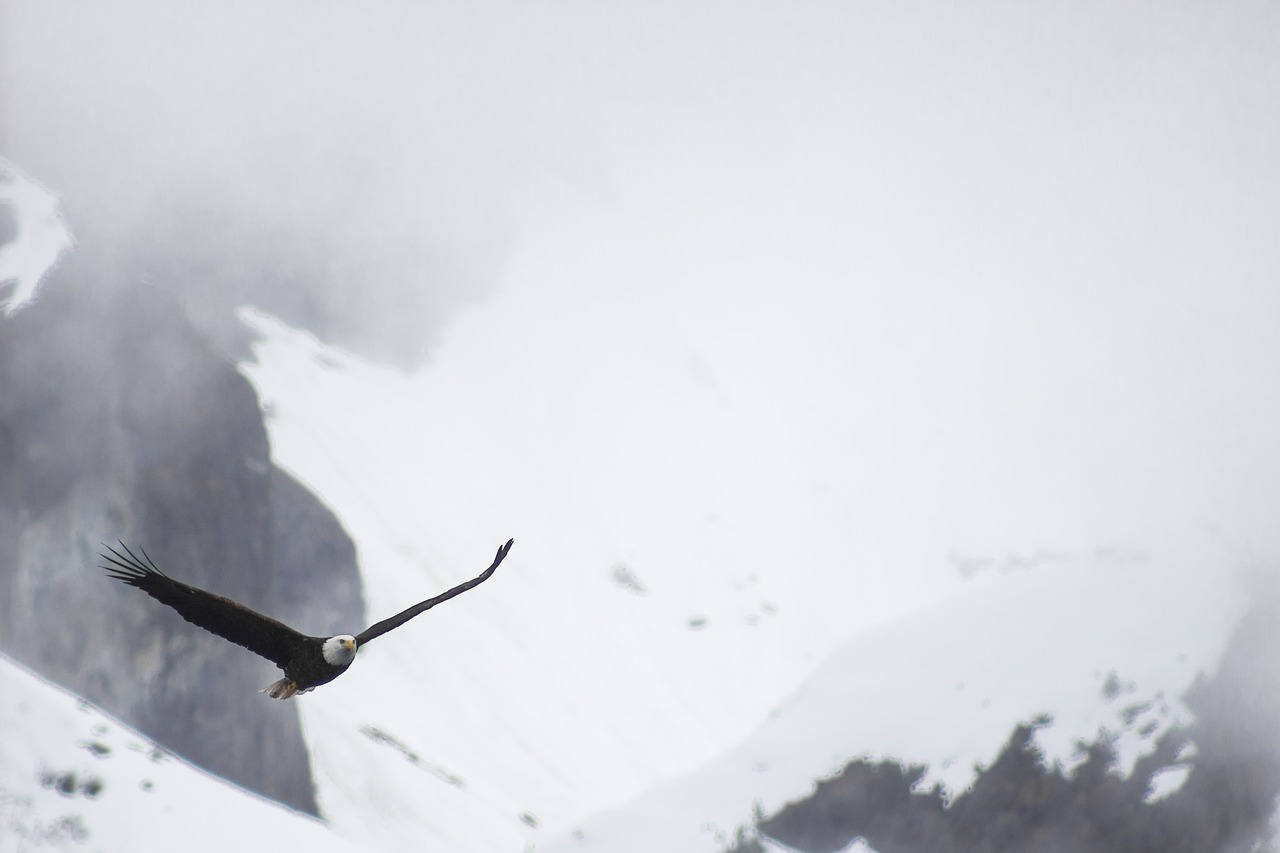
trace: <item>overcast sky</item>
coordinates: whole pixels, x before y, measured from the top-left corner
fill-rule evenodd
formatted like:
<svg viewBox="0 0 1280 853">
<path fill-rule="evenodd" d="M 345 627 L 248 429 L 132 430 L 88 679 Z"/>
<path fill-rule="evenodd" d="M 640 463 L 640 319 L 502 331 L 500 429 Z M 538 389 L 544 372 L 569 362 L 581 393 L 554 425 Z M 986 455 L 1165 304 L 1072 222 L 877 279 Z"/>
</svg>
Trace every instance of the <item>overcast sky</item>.
<svg viewBox="0 0 1280 853">
<path fill-rule="evenodd" d="M 341 342 L 406 365 L 432 357 L 434 342 L 461 305 L 505 298 L 525 306 L 544 333 L 518 340 L 555 375 L 609 353 L 609 381 L 640 389 L 619 408 L 667 404 L 642 389 L 665 380 L 649 355 L 659 350 L 751 428 L 740 452 L 831 497 L 791 511 L 816 530 L 841 526 L 853 515 L 896 530 L 904 543 L 925 519 L 964 551 L 1145 537 L 1162 529 L 1213 529 L 1242 551 L 1280 552 L 1271 521 L 1280 507 L 1278 407 L 1280 151 L 1280 11 L 1268 4 L 942 3 L 333 4 L 7 3 L 3 7 L 3 154 L 61 194 L 74 230 L 88 244 L 129 246 L 181 232 L 184 251 L 207 265 L 203 287 L 230 286 L 241 278 L 229 255 L 306 255 L 288 289 L 316 271 L 316 295 L 347 323 Z M 176 226 L 193 207 L 225 216 L 205 232 Z"/>
</svg>

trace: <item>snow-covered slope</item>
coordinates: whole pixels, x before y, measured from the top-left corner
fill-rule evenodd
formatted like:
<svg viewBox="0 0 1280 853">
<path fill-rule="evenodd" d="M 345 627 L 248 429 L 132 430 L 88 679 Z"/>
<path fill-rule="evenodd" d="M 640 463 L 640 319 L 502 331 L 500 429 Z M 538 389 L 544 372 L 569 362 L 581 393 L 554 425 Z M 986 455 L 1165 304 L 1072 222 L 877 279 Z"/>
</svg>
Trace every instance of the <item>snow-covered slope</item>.
<svg viewBox="0 0 1280 853">
<path fill-rule="evenodd" d="M 886 755 L 930 763 L 932 777 L 962 787 L 975 761 L 989 761 L 1016 722 L 1049 712 L 1058 721 L 1039 737 L 1058 758 L 1124 712 L 1100 694 L 1107 672 L 1135 688 L 1130 704 L 1160 697 L 1138 723 L 1165 727 L 1184 713 L 1175 699 L 1198 670 L 1213 666 L 1236 610 L 1231 554 L 1200 528 L 1167 529 L 1156 485 L 1121 484 L 1150 498 L 1101 523 L 1116 494 L 1091 504 L 1085 484 L 1105 478 L 1109 457 L 1045 454 L 1036 467 L 1017 472 L 1008 457 L 958 458 L 929 495 L 918 460 L 880 468 L 871 447 L 897 453 L 893 428 L 868 415 L 857 423 L 867 447 L 845 447 L 823 419 L 894 404 L 899 388 L 839 390 L 809 406 L 768 413 L 768 401 L 791 380 L 781 376 L 755 389 L 706 366 L 725 357 L 682 335 L 680 322 L 637 293 L 620 323 L 612 299 L 557 288 L 549 275 L 457 320 L 437 360 L 413 375 L 372 365 L 250 310 L 243 317 L 261 338 L 246 366 L 268 412 L 274 457 L 332 506 L 357 543 L 372 621 L 475 573 L 508 535 L 517 543 L 495 580 L 370 646 L 349 675 L 302 701 L 324 813 L 346 834 L 390 846 L 430 837 L 447 849 L 510 849 L 569 832 L 592 813 L 621 805 L 661 781 L 706 765 L 741 742 L 832 653 L 775 725 L 712 768 L 752 771 L 739 784 L 720 786 L 710 804 L 690 793 L 706 776 L 639 802 L 601 850 L 623 837 L 710 844 L 703 823 L 731 832 L 759 798 L 773 806 L 858 754 Z M 1122 520 L 1136 531 L 1130 541 L 1104 539 Z M 1055 411 L 1063 403 L 1050 394 L 1023 404 Z M 975 429 L 959 412 L 950 426 Z M 1130 763 L 1141 742 L 1122 747 Z M 947 393 L 917 385 L 915 394 Z"/>
<path fill-rule="evenodd" d="M 242 316 L 260 339 L 244 368 L 267 410 L 273 457 L 331 506 L 357 543 L 371 621 L 474 574 L 509 535 L 517 543 L 495 580 L 370 646 L 349 675 L 303 701 L 323 810 L 346 834 L 393 846 L 429 836 L 463 849 L 504 850 L 569 831 L 593 813 L 625 804 L 661 781 L 696 770 L 742 742 L 828 657 L 859 635 L 932 607 L 975 606 L 965 586 L 1021 568 L 1070 566 L 1101 552 L 1141 553 L 1173 577 L 1206 570 L 1188 585 L 1230 588 L 1231 544 L 1269 554 L 1274 485 L 1261 474 L 1276 467 L 1259 399 L 1220 384 L 1221 375 L 1262 388 L 1271 347 L 1240 283 L 1231 300 L 1187 285 L 1177 306 L 1126 270 L 1100 271 L 1087 290 L 1056 280 L 1023 286 L 955 276 L 948 257 L 965 269 L 961 235 L 909 262 L 879 243 L 852 254 L 841 240 L 815 242 L 772 207 L 724 207 L 742 163 L 690 174 L 673 217 L 670 176 L 632 150 L 609 206 L 548 186 L 530 203 L 499 294 L 454 317 L 430 363 L 408 373 L 370 363 L 250 309 Z M 387 732 L 423 762 L 464 780 L 462 789 L 402 765 L 403 785 L 380 782 L 402 756 L 358 733 L 368 727 Z M 1010 735 L 995 725 L 982 738 L 947 744 L 922 738 L 911 755 L 968 763 Z M 836 742 L 796 765 L 820 774 L 863 750 L 897 751 L 905 737 Z M 1120 669 L 1123 655 L 1145 648 L 1140 630 L 1115 655 L 1074 659 L 1099 703 L 1093 672 Z M 1064 713 L 1030 683 L 1002 725 L 1023 714 Z M 1041 269 L 1036 241 L 1007 248 L 1025 275 Z M 1189 367 L 1183 341 L 1205 339 L 1215 368 Z M 857 233 L 857 211 L 830 209 L 829 227 Z M 1221 632 L 1202 636 L 1190 659 L 1210 662 Z M 1146 598 L 1120 595 L 1117 608 L 1147 608 Z M 1106 595 L 1106 585 L 1083 583 L 1079 595 Z M 1015 697 L 1031 673 L 1003 686 Z"/>
<path fill-rule="evenodd" d="M 265 338 L 247 371 L 269 410 L 275 460 L 297 474 L 336 510 L 358 545 L 371 621 L 476 573 L 507 536 L 516 544 L 494 581 L 389 635 L 362 653 L 352 673 L 303 702 L 323 811 L 338 825 L 392 844 L 436 835 L 462 849 L 508 849 L 605 806 L 619 804 L 662 777 L 696 766 L 750 731 L 776 698 L 796 683 L 800 641 L 775 632 L 787 615 L 765 579 L 741 517 L 714 518 L 703 494 L 658 494 L 650 490 L 660 462 L 633 438 L 643 455 L 554 438 L 554 423 L 536 421 L 537 400 L 519 399 L 517 384 L 495 382 L 476 394 L 453 385 L 448 371 L 407 377 L 324 347 L 261 316 L 251 320 Z M 386 732 L 442 774 L 425 773 L 394 750 L 358 734 L 367 727 Z M 397 820 L 369 821 L 369 809 L 397 814 Z M 388 773 L 404 773 L 404 783 L 369 782 Z M 592 427 L 564 425 L 585 440 Z M 626 472 L 601 470 L 611 456 Z M 443 772 L 461 778 L 461 786 L 440 781 Z M 641 493 L 637 472 L 650 468 Z"/>
<path fill-rule="evenodd" d="M 1204 555 L 1126 555 L 1103 553 L 1063 559 L 1051 566 L 983 579 L 952 599 L 853 638 L 774 712 L 766 725 L 724 757 L 655 790 L 622 809 L 595 817 L 543 848 L 552 851 L 723 851 L 739 827 L 752 827 L 754 808 L 769 814 L 808 793 L 816 779 L 832 776 L 855 757 L 929 766 L 919 788 L 941 783 L 953 795 L 971 784 L 979 767 L 989 766 L 1016 725 L 1048 714 L 1053 721 L 1036 732 L 1045 761 L 1069 768 L 1081 757 L 1076 744 L 1096 741 L 1103 731 L 1115 736 L 1118 772 L 1127 775 L 1170 726 L 1188 723 L 1192 715 L 1179 699 L 1199 673 L 1212 673 L 1244 603 L 1240 589 L 1200 563 Z M 1186 765 L 1177 765 L 1153 780 L 1151 796 L 1165 796 L 1186 777 Z"/>
<path fill-rule="evenodd" d="M 317 851 L 353 851 L 365 848 L 340 838 L 322 823 L 248 793 L 179 759 L 94 707 L 0 655 L 0 814 L 0 851 L 7 853 L 66 850 L 106 853 L 129 850 L 229 851 L 304 848 Z"/>
<path fill-rule="evenodd" d="M 490 820 L 475 822 L 499 850 L 508 826 L 533 838 L 523 812 L 549 832 L 636 795 L 657 781 L 698 766 L 748 735 L 821 659 L 853 633 L 937 600 L 963 583 L 947 555 L 956 509 L 923 492 L 915 502 L 918 530 L 901 510 L 924 473 L 916 462 L 895 464 L 878 454 L 901 428 L 842 379 L 848 364 L 810 349 L 864 345 L 838 336 L 797 342 L 805 351 L 786 356 L 804 375 L 762 363 L 749 336 L 722 340 L 690 328 L 707 294 L 692 290 L 669 312 L 666 290 L 593 291 L 561 276 L 564 231 L 523 256 L 503 297 L 456 319 L 435 361 L 412 375 L 372 365 L 252 311 L 244 316 L 261 338 L 245 371 L 263 398 L 276 463 L 294 473 L 334 509 L 357 543 L 372 620 L 476 572 L 508 535 L 517 543 L 495 581 L 370 647 L 352 675 L 303 708 L 323 750 L 370 722 L 370 695 L 362 690 L 341 714 L 334 708 L 364 680 L 378 696 L 378 725 L 489 794 Z M 326 815 L 366 825 L 352 798 L 325 793 L 326 779 L 354 778 L 352 765 L 335 763 L 314 755 Z M 412 836 L 465 821 L 457 808 L 424 811 L 407 803 L 397 810 L 424 824 Z M 607 234 L 591 234 L 580 277 L 611 257 Z M 737 309 L 748 326 L 767 319 L 772 304 L 745 297 Z M 1025 526 L 1005 544 L 1036 541 Z M 396 833 L 396 822 L 379 822 L 369 832 Z M 848 424 L 866 443 L 851 443 L 841 427 Z M 840 390 L 809 399 L 814 385 Z M 374 660 L 386 661 L 383 675 L 365 669 Z"/>
</svg>

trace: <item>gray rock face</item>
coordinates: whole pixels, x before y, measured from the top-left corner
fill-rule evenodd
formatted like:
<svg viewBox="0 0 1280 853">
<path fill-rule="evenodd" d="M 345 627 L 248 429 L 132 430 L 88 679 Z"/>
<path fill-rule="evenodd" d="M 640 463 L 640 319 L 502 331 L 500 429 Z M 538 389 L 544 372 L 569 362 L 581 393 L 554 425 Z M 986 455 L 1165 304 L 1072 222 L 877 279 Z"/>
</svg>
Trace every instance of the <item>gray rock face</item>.
<svg viewBox="0 0 1280 853">
<path fill-rule="evenodd" d="M 313 635 L 359 631 L 365 621 L 353 544 L 330 510 L 270 461 L 268 442 L 254 389 L 187 321 L 182 306 L 160 287 L 121 284 L 77 254 L 45 284 L 40 300 L 0 325 L 0 650 L 92 701 L 178 754 L 246 788 L 300 810 L 317 812 L 306 749 L 294 702 L 272 702 L 257 691 L 280 675 L 273 664 L 182 621 L 173 611 L 96 569 L 101 542 L 141 545 L 173 577 L 224 594 Z"/>
<path fill-rule="evenodd" d="M 1252 603 L 1231 637 L 1216 673 L 1204 673 L 1184 696 L 1196 720 L 1162 734 L 1126 779 L 1113 771 L 1117 757 L 1113 742 L 1103 733 L 1084 747 L 1085 761 L 1069 773 L 1044 763 L 1032 739 L 1037 722 L 1018 725 L 996 760 L 978 774 L 973 786 L 947 804 L 938 790 L 916 790 L 927 768 L 857 759 L 755 826 L 759 833 L 805 853 L 835 853 L 860 836 L 881 853 L 964 850 L 970 853 L 1094 851 L 1141 853 L 1178 850 L 1205 853 L 1276 850 L 1275 819 L 1280 789 L 1280 665 L 1280 585 L 1268 570 L 1252 578 Z M 1166 797 L 1149 803 L 1146 797 L 1153 773 L 1180 762 L 1178 756 L 1188 743 L 1196 747 L 1184 785 Z M 744 828 L 732 853 L 763 851 L 763 845 Z"/>
</svg>

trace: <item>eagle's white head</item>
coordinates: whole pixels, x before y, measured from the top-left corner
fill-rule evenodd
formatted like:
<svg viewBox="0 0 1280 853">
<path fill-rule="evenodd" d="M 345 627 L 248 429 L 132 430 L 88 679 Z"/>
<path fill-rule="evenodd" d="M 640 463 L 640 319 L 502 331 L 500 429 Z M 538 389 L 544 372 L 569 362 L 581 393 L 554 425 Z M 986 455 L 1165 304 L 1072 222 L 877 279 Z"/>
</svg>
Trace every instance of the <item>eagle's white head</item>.
<svg viewBox="0 0 1280 853">
<path fill-rule="evenodd" d="M 322 653 L 326 662 L 334 666 L 348 666 L 355 657 L 357 646 L 355 638 L 351 635 L 336 635 L 325 640 L 322 646 Z"/>
</svg>

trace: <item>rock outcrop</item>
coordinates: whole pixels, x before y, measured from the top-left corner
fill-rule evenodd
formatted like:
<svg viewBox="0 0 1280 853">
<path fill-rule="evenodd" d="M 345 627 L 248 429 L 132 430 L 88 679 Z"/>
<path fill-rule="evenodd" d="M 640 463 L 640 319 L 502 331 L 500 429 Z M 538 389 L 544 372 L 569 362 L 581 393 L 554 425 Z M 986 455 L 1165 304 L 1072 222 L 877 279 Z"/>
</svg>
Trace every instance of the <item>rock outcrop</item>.
<svg viewBox="0 0 1280 853">
<path fill-rule="evenodd" d="M 270 663 L 186 623 L 167 607 L 108 579 L 97 567 L 100 544 L 117 540 L 143 547 L 168 574 L 229 596 L 315 635 L 363 628 L 364 610 L 353 544 L 333 514 L 300 484 L 272 464 L 260 407 L 250 382 L 188 320 L 182 304 L 162 285 L 137 284 L 77 251 L 46 282 L 37 301 L 0 326 L 0 650 L 82 695 L 196 764 L 258 793 L 303 811 L 318 811 L 295 703 L 267 701 L 257 690 L 279 675 Z"/>
</svg>

